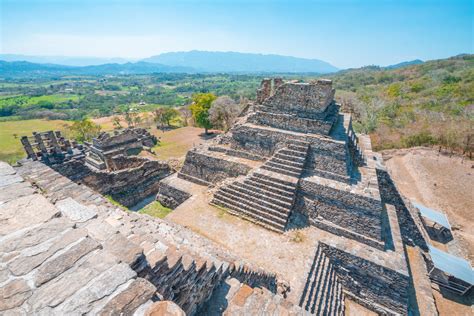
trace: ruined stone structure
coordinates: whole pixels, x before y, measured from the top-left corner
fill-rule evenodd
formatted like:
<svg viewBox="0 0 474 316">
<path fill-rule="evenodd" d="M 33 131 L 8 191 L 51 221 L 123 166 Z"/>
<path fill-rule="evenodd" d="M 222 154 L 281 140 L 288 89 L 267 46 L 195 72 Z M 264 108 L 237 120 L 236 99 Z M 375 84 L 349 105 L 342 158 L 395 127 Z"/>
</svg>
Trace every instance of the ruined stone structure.
<svg viewBox="0 0 474 316">
<path fill-rule="evenodd" d="M 101 133 L 97 138 L 93 138 L 86 160 L 86 164 L 91 167 L 100 170 L 116 170 L 117 168 L 112 159 L 114 156 L 123 155 L 131 155 L 139 153 L 145 147 L 150 148 L 157 144 L 157 138 L 146 130 L 141 128 L 135 128 L 116 131 L 112 134 L 105 132 Z"/>
<path fill-rule="evenodd" d="M 417 214 L 398 192 L 384 168 L 381 156 L 371 151 L 370 138 L 353 133 L 350 115 L 339 112 L 331 82 L 326 80 L 304 83 L 266 79 L 257 93 L 257 100 L 246 108 L 229 132 L 188 152 L 182 169 L 176 174 L 167 163 L 126 155 L 138 143 L 127 137 L 101 136 L 92 144 L 94 155 L 48 166 L 30 156 L 15 169 L 0 163 L 0 222 L 6 223 L 0 227 L 0 312 L 54 314 L 71 313 L 145 315 L 166 310 L 185 315 L 344 315 L 347 302 L 354 302 L 372 312 L 384 315 L 415 314 L 422 310 L 436 315 L 427 275 L 415 275 L 406 254 L 415 252 L 419 265 L 431 260 L 426 252 L 426 236 Z M 133 205 L 140 199 L 154 193 L 161 203 L 177 210 L 185 206 L 186 215 L 195 211 L 196 201 L 204 195 L 211 204 L 232 215 L 231 220 L 219 222 L 219 216 L 211 217 L 221 225 L 227 225 L 224 234 L 212 236 L 210 232 L 181 226 L 170 221 L 126 211 L 108 202 L 101 194 L 111 195 L 125 205 Z M 259 243 L 291 252 L 288 262 L 268 250 L 266 260 L 260 260 L 252 247 Z M 251 234 L 254 228 L 258 237 L 243 251 L 230 246 L 240 240 L 236 233 Z M 298 253 L 291 253 L 297 242 L 288 241 L 292 234 L 301 230 L 308 234 L 308 240 Z M 226 233 L 231 235 L 227 244 L 220 243 Z M 245 228 L 232 231 L 234 223 Z M 279 241 L 275 245 L 265 238 Z"/>
<path fill-rule="evenodd" d="M 34 132 L 32 137 L 24 136 L 21 138 L 21 142 L 27 155 L 27 157 L 33 160 L 41 160 L 47 164 L 55 164 L 74 159 L 83 159 L 85 148 L 81 145 L 67 139 L 62 136 L 60 131 L 48 131 L 46 132 Z"/>
</svg>

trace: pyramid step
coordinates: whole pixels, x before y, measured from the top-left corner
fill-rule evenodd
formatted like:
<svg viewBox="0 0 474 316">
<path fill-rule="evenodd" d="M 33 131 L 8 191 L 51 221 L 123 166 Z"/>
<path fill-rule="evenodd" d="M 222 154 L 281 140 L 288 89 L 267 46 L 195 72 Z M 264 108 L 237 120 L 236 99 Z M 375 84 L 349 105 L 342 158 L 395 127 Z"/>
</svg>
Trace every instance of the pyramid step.
<svg viewBox="0 0 474 316">
<path fill-rule="evenodd" d="M 290 206 L 283 206 L 277 205 L 271 202 L 266 201 L 258 197 L 244 193 L 235 189 L 234 187 L 230 186 L 221 188 L 219 192 L 227 193 L 227 194 L 231 195 L 236 199 L 244 203 L 248 201 L 248 202 L 259 206 L 263 210 L 267 210 L 269 212 L 278 216 L 282 213 L 286 215 L 290 210 Z"/>
<path fill-rule="evenodd" d="M 326 274 L 327 267 L 329 264 L 329 259 L 325 255 L 321 253 L 321 257 L 318 260 L 313 281 L 311 285 L 311 289 L 307 300 L 304 305 L 304 308 L 308 311 L 314 313 L 314 308 L 316 307 L 321 295 L 321 291 L 324 290 L 322 282 L 321 282 Z"/>
<path fill-rule="evenodd" d="M 283 183 L 279 182 L 279 181 L 269 177 L 265 177 L 264 175 L 260 174 L 253 174 L 249 179 L 245 179 L 244 182 L 250 182 L 258 185 L 267 186 L 265 187 L 269 189 L 271 188 L 276 190 L 279 192 L 271 191 L 278 194 L 280 193 L 283 195 L 289 196 L 289 194 L 294 195 L 296 189 L 296 185 L 290 185 Z"/>
<path fill-rule="evenodd" d="M 307 152 L 302 152 L 297 150 L 293 150 L 288 148 L 286 148 L 281 150 L 277 153 L 280 153 L 286 155 L 293 156 L 297 157 L 306 158 L 307 154 Z"/>
<path fill-rule="evenodd" d="M 237 182 L 234 183 L 237 185 L 244 186 L 250 189 L 263 192 L 270 195 L 288 202 L 292 203 L 294 198 L 294 192 L 290 192 L 282 190 L 279 189 L 271 186 L 269 186 L 260 182 L 257 182 L 250 179 L 245 179 L 243 183 Z"/>
<path fill-rule="evenodd" d="M 291 208 L 292 206 L 293 199 L 287 197 L 275 195 L 275 194 L 261 190 L 239 182 L 235 182 L 228 187 L 243 193 L 263 200 L 272 204 L 286 208 Z"/>
<path fill-rule="evenodd" d="M 261 167 L 261 168 L 265 170 L 273 171 L 273 172 L 289 176 L 297 178 L 300 176 L 301 172 L 296 172 L 284 169 L 284 166 L 283 168 L 268 164 Z"/>
<path fill-rule="evenodd" d="M 273 162 L 288 166 L 300 169 L 302 169 L 304 165 L 304 162 L 296 162 L 289 160 L 274 157 L 269 161 L 272 162 Z"/>
<path fill-rule="evenodd" d="M 244 210 L 250 212 L 250 214 L 254 213 L 258 215 L 285 226 L 289 214 L 283 214 L 266 208 L 260 205 L 250 201 L 244 199 L 238 198 L 231 194 L 222 191 L 218 191 L 214 196 L 214 198 L 224 198 L 228 203 L 233 204 Z"/>
<path fill-rule="evenodd" d="M 328 302 L 328 294 L 329 296 L 332 288 L 333 277 L 334 271 L 331 264 L 328 268 L 326 271 L 322 285 L 322 289 L 320 292 L 318 303 L 316 304 L 314 308 L 315 312 L 317 315 L 321 315 L 325 314 L 325 309 L 327 309 L 326 305 Z"/>
<path fill-rule="evenodd" d="M 293 190 L 296 190 L 297 181 L 292 178 L 293 177 L 288 177 L 284 175 L 275 174 L 274 172 L 267 172 L 266 170 L 256 169 L 258 170 L 254 171 L 251 177 L 253 179 L 254 177 L 261 178 L 274 183 L 281 184 L 285 186 L 293 188 Z"/>
<path fill-rule="evenodd" d="M 212 203 L 227 208 L 229 213 L 236 216 L 241 216 L 251 221 L 261 225 L 267 228 L 281 233 L 284 231 L 285 225 L 275 222 L 256 214 L 241 208 L 233 202 L 228 199 L 224 197 L 214 197 Z"/>
<path fill-rule="evenodd" d="M 271 160 L 264 164 L 266 166 L 270 166 L 278 168 L 287 170 L 298 173 L 299 171 L 299 174 L 302 170 L 302 166 L 300 167 L 296 167 L 288 165 L 284 163 L 281 163 Z"/>
<path fill-rule="evenodd" d="M 289 144 L 287 148 L 291 150 L 302 152 L 306 154 L 308 149 L 308 146 L 295 144 Z"/>
<path fill-rule="evenodd" d="M 305 157 L 296 156 L 292 155 L 285 154 L 280 151 L 273 156 L 276 158 L 281 159 L 289 161 L 298 162 L 304 163 L 305 161 Z"/>
</svg>

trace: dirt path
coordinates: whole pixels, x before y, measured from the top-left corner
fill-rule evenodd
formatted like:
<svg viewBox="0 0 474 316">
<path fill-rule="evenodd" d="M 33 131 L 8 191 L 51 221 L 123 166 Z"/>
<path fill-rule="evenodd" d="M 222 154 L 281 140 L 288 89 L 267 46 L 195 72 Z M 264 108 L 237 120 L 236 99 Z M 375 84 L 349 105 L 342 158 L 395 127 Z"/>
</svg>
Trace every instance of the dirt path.
<svg viewBox="0 0 474 316">
<path fill-rule="evenodd" d="M 474 167 L 474 162 L 467 160 L 463 160 L 459 157 L 450 157 L 439 153 L 435 150 L 424 148 L 411 149 L 383 152 L 385 163 L 392 177 L 404 195 L 410 199 L 415 200 L 431 208 L 445 212 L 453 228 L 454 236 L 457 241 L 457 248 L 448 247 L 451 253 L 461 255 L 474 262 Z"/>
</svg>

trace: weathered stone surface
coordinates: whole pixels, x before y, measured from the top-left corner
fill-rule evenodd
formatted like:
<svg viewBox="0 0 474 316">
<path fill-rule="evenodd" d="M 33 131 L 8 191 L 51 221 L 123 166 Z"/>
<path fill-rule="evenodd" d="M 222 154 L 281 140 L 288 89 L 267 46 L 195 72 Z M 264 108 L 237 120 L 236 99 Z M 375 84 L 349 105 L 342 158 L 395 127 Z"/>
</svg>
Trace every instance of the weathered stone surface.
<svg viewBox="0 0 474 316">
<path fill-rule="evenodd" d="M 121 234 L 116 234 L 104 243 L 104 249 L 112 254 L 122 262 L 126 263 L 129 265 L 133 265 L 143 254 L 142 248 L 130 241 Z"/>
<path fill-rule="evenodd" d="M 67 271 L 60 276 L 44 284 L 36 290 L 28 302 L 31 305 L 32 309 L 38 311 L 46 307 L 54 308 L 63 302 L 79 290 L 84 287 L 94 278 L 98 276 L 105 271 L 109 269 L 117 263 L 115 257 L 103 251 L 100 251 L 88 258 L 77 267 Z"/>
<path fill-rule="evenodd" d="M 0 311 L 4 311 L 10 309 L 20 306 L 25 301 L 32 295 L 32 292 L 26 281 L 23 279 L 15 279 L 7 284 L 0 288 Z"/>
<path fill-rule="evenodd" d="M 19 182 L 1 188 L 0 191 L 0 205 L 1 205 L 7 202 L 18 198 L 21 197 L 33 194 L 36 191 L 27 183 L 23 182 Z"/>
<path fill-rule="evenodd" d="M 138 278 L 133 280 L 129 286 L 123 291 L 112 298 L 105 306 L 100 312 L 99 315 L 119 315 L 117 314 L 131 315 L 139 306 L 143 304 L 147 301 L 153 296 L 157 289 L 149 282 L 142 278 Z"/>
<path fill-rule="evenodd" d="M 84 222 L 93 218 L 97 217 L 97 213 L 92 209 L 81 204 L 71 198 L 69 198 L 59 201 L 55 204 L 58 209 L 67 217 L 71 220 L 75 222 Z"/>
<path fill-rule="evenodd" d="M 151 305 L 145 313 L 145 316 L 184 316 L 186 315 L 180 307 L 171 301 L 162 301 L 160 302 L 156 302 Z"/>
<path fill-rule="evenodd" d="M 33 225 L 45 222 L 60 214 L 56 208 L 48 202 L 46 198 L 38 194 L 33 194 L 35 195 L 24 196 L 6 203 L 0 206 L 0 236 L 8 234 Z M 37 211 L 41 209 L 41 213 Z"/>
<path fill-rule="evenodd" d="M 8 175 L 12 175 L 16 173 L 15 172 L 14 168 L 7 163 L 2 161 L 0 161 L 0 176 Z"/>
<path fill-rule="evenodd" d="M 87 233 L 84 229 L 72 229 L 63 234 L 54 236 L 55 238 L 44 243 L 28 249 L 12 261 L 8 263 L 9 270 L 15 275 L 20 276 L 28 273 L 39 266 L 58 251 L 64 248 L 80 239 L 85 237 Z"/>
<path fill-rule="evenodd" d="M 35 227 L 29 229 L 23 232 L 13 234 L 7 237 L 0 241 L 0 253 L 8 253 L 14 251 L 20 251 L 26 248 L 32 247 L 37 245 L 49 239 L 53 239 L 66 230 L 72 227 L 72 223 L 61 218 L 53 218 L 52 220 Z"/>
<path fill-rule="evenodd" d="M 65 252 L 43 264 L 38 270 L 36 274 L 35 281 L 35 285 L 39 286 L 48 281 L 56 277 L 73 266 L 78 260 L 101 245 L 94 240 L 86 237 L 77 244 L 66 250 Z"/>
<path fill-rule="evenodd" d="M 17 183 L 23 182 L 23 178 L 15 174 L 10 174 L 12 175 L 0 175 L 0 188 Z"/>
<path fill-rule="evenodd" d="M 72 313 L 77 314 L 83 314 L 87 313 L 93 309 L 94 302 L 95 302 L 113 293 L 120 285 L 125 283 L 136 276 L 136 274 L 126 263 L 120 263 L 122 264 L 115 265 L 111 268 L 97 277 L 86 287 L 80 290 L 70 298 L 56 308 L 55 311 L 66 314 Z"/>
<path fill-rule="evenodd" d="M 116 234 L 118 233 L 118 229 L 109 224 L 108 222 L 100 220 L 94 220 L 89 223 L 85 228 L 87 229 L 89 236 L 90 236 L 95 239 L 102 242 L 112 237 Z"/>
</svg>

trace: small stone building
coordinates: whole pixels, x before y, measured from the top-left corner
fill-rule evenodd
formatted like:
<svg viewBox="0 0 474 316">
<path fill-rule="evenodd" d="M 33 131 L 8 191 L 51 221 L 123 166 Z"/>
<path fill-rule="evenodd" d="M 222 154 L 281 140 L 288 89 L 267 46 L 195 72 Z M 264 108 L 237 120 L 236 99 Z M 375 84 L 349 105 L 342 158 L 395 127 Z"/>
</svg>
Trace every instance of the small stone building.
<svg viewBox="0 0 474 316">
<path fill-rule="evenodd" d="M 128 156 L 137 154 L 145 148 L 150 148 L 157 144 L 158 141 L 156 137 L 143 128 L 134 128 L 132 129 L 125 129 L 120 131 L 116 131 L 112 134 L 105 132 L 101 133 L 98 137 L 93 139 L 88 153 L 86 159 L 86 163 L 89 167 L 98 169 L 99 170 L 112 170 L 111 158 L 115 156 L 122 155 Z"/>
</svg>

